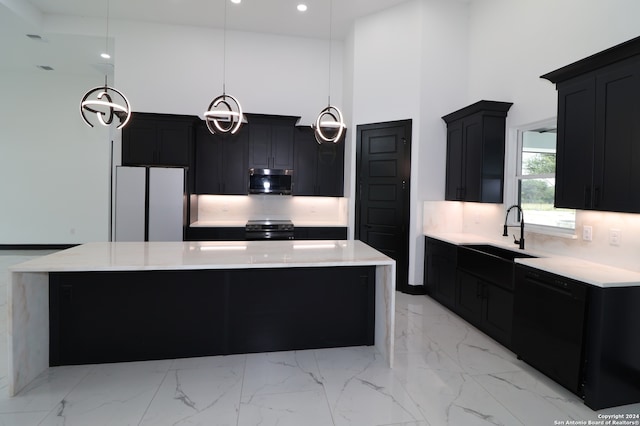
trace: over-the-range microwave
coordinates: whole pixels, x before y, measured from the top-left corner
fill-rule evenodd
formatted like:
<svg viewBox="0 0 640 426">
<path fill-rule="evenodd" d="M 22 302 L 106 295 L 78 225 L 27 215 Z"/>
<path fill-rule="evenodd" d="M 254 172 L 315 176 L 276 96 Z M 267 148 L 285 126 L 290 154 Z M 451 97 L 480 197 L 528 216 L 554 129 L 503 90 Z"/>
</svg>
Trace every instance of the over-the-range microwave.
<svg viewBox="0 0 640 426">
<path fill-rule="evenodd" d="M 287 195 L 291 195 L 292 191 L 292 180 L 293 170 L 287 169 L 259 169 L 251 168 L 249 171 L 249 194 L 266 194 Z"/>
</svg>

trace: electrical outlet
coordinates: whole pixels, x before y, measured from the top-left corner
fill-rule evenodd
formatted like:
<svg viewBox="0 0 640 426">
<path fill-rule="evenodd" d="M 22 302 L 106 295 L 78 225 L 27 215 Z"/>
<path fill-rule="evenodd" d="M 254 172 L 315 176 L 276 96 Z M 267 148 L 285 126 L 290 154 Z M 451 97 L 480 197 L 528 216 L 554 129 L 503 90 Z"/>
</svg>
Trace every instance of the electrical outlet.
<svg viewBox="0 0 640 426">
<path fill-rule="evenodd" d="M 618 246 L 620 245 L 621 235 L 621 231 L 618 229 L 610 229 L 609 232 L 609 244 L 613 246 Z"/>
<path fill-rule="evenodd" d="M 584 227 L 583 225 L 583 237 L 582 237 L 584 241 L 592 241 L 592 226 L 585 225 Z"/>
</svg>

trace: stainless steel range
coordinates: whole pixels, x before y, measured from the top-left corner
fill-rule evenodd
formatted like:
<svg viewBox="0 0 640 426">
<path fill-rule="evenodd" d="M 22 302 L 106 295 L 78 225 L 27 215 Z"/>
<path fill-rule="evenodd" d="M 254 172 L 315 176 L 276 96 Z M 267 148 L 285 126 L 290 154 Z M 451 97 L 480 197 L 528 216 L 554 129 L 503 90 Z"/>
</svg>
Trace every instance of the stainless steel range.
<svg viewBox="0 0 640 426">
<path fill-rule="evenodd" d="M 245 227 L 245 240 L 290 240 L 294 239 L 294 226 L 291 220 L 249 220 Z"/>
</svg>

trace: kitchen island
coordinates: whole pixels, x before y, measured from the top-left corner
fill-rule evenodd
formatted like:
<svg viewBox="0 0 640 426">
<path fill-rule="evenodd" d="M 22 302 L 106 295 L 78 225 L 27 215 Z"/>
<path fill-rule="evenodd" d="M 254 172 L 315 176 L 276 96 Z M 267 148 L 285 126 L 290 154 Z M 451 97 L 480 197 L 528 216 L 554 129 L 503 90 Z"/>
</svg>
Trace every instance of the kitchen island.
<svg viewBox="0 0 640 426">
<path fill-rule="evenodd" d="M 14 395 L 50 366 L 81 363 L 107 362 L 338 346 L 375 345 L 392 367 L 393 359 L 395 287 L 395 261 L 359 241 L 306 241 L 90 243 L 12 266 L 8 300 L 9 394 Z"/>
</svg>

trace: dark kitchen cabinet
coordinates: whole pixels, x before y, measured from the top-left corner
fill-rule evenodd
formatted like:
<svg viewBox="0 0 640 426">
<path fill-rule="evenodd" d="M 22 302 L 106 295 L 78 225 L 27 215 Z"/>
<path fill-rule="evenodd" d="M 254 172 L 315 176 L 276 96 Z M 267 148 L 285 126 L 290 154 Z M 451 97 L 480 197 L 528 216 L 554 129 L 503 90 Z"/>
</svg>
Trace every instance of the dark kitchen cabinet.
<svg viewBox="0 0 640 426">
<path fill-rule="evenodd" d="M 179 115 L 145 113 L 133 112 L 130 123 L 122 129 L 122 165 L 129 166 L 182 166 L 187 167 L 191 166 L 193 145 L 193 129 L 198 117 Z"/>
<path fill-rule="evenodd" d="M 294 227 L 294 239 L 299 240 L 347 240 L 347 227 Z"/>
<path fill-rule="evenodd" d="M 513 330 L 513 351 L 523 360 L 582 398 L 587 406 L 594 410 L 640 402 L 640 391 L 638 376 L 640 369 L 640 313 L 637 308 L 640 303 L 640 286 L 600 287 L 527 266 L 517 265 L 515 272 L 515 296 Z"/>
<path fill-rule="evenodd" d="M 140 271 L 106 271 L 53 273 L 49 275 L 49 360 L 50 366 L 136 361 L 262 352 L 373 345 L 375 334 L 375 302 L 376 266 L 349 266 L 345 267 L 314 267 Z M 326 315 L 329 306 L 332 315 Z"/>
<path fill-rule="evenodd" d="M 505 130 L 505 121 L 507 113 L 512 103 L 483 100 L 442 117 L 447 125 L 447 153 L 445 199 L 452 201 L 462 201 L 496 203 L 503 203 L 504 162 Z"/>
<path fill-rule="evenodd" d="M 640 136 L 640 37 L 542 76 L 557 85 L 558 94 L 558 125 L 555 206 L 559 207 L 592 210 L 640 213 L 640 198 L 633 196 L 640 191 L 640 149 L 637 142 Z"/>
<path fill-rule="evenodd" d="M 425 254 L 424 280 L 428 296 L 429 295 L 444 305 L 451 309 L 455 309 L 456 270 L 457 260 L 457 247 L 451 244 L 427 237 L 425 237 L 425 243 L 426 247 Z"/>
<path fill-rule="evenodd" d="M 456 276 L 456 287 L 457 293 L 456 297 L 455 310 L 459 315 L 476 326 L 481 321 L 482 311 L 482 300 L 483 282 L 474 276 L 459 270 Z"/>
<path fill-rule="evenodd" d="M 462 270 L 457 270 L 456 303 L 455 310 L 459 315 L 506 347 L 510 348 L 512 331 L 514 295 L 512 291 L 490 282 L 477 277 Z"/>
<path fill-rule="evenodd" d="M 294 133 L 295 125 L 300 117 L 279 116 L 256 114 L 246 114 L 248 121 L 247 127 L 249 132 L 249 149 L 248 168 L 267 169 L 294 169 Z"/>
<path fill-rule="evenodd" d="M 200 122 L 196 125 L 195 150 L 195 193 L 203 194 L 246 195 L 248 191 L 248 170 L 247 166 L 248 130 L 243 126 L 236 135 L 227 135 L 211 134 L 204 122 Z"/>
<path fill-rule="evenodd" d="M 302 196 L 325 196 L 342 197 L 344 193 L 344 137 L 336 143 L 328 143 L 318 144 L 314 136 L 314 131 L 308 126 L 296 128 L 294 137 L 295 151 L 293 185 L 293 195 Z"/>
<path fill-rule="evenodd" d="M 186 233 L 185 241 L 245 241 L 245 227 L 188 227 Z"/>
</svg>

